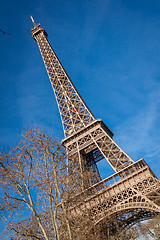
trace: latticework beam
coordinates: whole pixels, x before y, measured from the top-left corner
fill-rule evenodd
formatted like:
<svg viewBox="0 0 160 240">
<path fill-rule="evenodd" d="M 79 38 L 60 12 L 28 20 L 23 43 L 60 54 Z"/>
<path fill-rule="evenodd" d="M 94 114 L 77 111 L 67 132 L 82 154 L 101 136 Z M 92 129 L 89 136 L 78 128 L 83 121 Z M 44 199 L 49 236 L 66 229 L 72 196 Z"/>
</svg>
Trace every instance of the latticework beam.
<svg viewBox="0 0 160 240">
<path fill-rule="evenodd" d="M 104 228 L 111 227 L 111 232 L 116 231 L 116 227 L 122 229 L 139 221 L 160 213 L 160 182 L 142 158 L 136 163 L 112 140 L 113 134 L 109 128 L 100 120 L 96 120 L 94 116 L 76 89 L 59 60 L 48 41 L 46 32 L 40 25 L 36 25 L 32 18 L 34 26 L 31 32 L 38 45 L 52 86 L 54 91 L 61 117 L 65 137 L 61 144 L 66 147 L 68 163 L 68 170 L 70 181 L 77 186 L 72 199 L 70 194 L 70 201 L 68 207 L 68 211 L 71 219 L 84 215 L 88 216 L 95 226 Z M 101 178 L 96 163 L 103 158 L 105 158 L 109 163 L 116 173 L 101 182 Z M 105 229 L 102 233 L 105 234 Z"/>
<path fill-rule="evenodd" d="M 65 137 L 72 134 L 79 129 L 87 125 L 92 122 L 95 118 L 92 113 L 89 109 L 73 84 L 52 48 L 49 43 L 47 39 L 47 35 L 44 30 L 40 25 L 36 25 L 32 32 L 33 37 L 36 41 L 39 47 L 46 69 L 54 91 L 62 121 Z"/>
</svg>

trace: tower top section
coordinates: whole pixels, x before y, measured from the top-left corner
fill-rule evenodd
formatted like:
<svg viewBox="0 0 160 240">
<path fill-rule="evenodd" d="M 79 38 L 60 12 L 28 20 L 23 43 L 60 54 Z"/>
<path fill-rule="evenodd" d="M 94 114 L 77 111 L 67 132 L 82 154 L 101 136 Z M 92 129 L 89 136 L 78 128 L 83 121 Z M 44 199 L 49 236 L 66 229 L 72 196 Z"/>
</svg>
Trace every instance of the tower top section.
<svg viewBox="0 0 160 240">
<path fill-rule="evenodd" d="M 39 33 L 43 32 L 46 38 L 48 37 L 48 35 L 44 29 L 39 25 L 41 24 L 36 25 L 36 24 L 32 16 L 30 16 L 31 19 L 33 23 L 34 27 L 32 30 L 31 28 L 32 36 L 37 42 L 36 37 Z"/>
<path fill-rule="evenodd" d="M 96 120 L 94 116 L 82 98 L 72 82 L 60 61 L 56 55 L 47 38 L 47 34 L 43 28 L 39 24 L 37 25 L 32 17 L 31 17 L 34 27 L 31 31 L 32 32 L 32 36 L 38 44 L 45 66 L 54 91 L 57 102 L 61 117 L 65 136 L 66 137 L 70 136 L 86 126 Z"/>
</svg>

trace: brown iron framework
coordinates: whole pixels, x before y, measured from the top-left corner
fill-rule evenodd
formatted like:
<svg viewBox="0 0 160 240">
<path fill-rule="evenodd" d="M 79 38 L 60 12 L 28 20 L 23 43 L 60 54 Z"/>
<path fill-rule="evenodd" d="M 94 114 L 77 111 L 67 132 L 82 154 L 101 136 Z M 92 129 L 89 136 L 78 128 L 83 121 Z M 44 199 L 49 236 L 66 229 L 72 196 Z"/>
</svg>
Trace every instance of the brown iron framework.
<svg viewBox="0 0 160 240">
<path fill-rule="evenodd" d="M 74 162 L 78 162 L 81 175 L 80 193 L 73 198 L 74 202 L 77 197 L 81 200 L 78 207 L 70 206 L 70 211 L 76 216 L 85 212 L 89 212 L 96 226 L 106 227 L 112 215 L 117 218 L 117 222 L 119 222 L 119 228 L 122 228 L 133 223 L 151 216 L 160 212 L 160 182 L 148 166 L 143 159 L 135 162 L 112 140 L 113 133 L 100 119 L 96 119 L 78 92 L 55 53 L 48 41 L 47 34 L 40 24 L 36 24 L 31 16 L 35 28 L 31 29 L 32 36 L 36 41 L 38 45 L 48 74 L 57 102 L 62 122 L 65 137 L 62 144 L 66 149 L 68 161 Z M 96 163 L 103 158 L 107 160 L 116 173 L 105 180 L 101 180 L 101 178 Z M 84 177 L 86 171 L 90 171 L 92 176 L 90 181 L 85 182 Z M 113 223 L 112 232 L 115 228 Z"/>
</svg>

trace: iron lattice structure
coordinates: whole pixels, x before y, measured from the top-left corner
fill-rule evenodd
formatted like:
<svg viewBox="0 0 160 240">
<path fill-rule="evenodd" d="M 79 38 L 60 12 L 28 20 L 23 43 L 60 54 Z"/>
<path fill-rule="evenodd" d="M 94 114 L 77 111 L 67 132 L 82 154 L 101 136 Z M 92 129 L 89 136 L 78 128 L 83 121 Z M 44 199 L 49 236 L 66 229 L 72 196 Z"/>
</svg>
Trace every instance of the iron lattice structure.
<svg viewBox="0 0 160 240">
<path fill-rule="evenodd" d="M 100 119 L 96 119 L 78 92 L 55 53 L 48 41 L 47 34 L 40 24 L 36 24 L 31 16 L 35 28 L 31 29 L 32 36 L 36 41 L 38 45 L 48 74 L 57 102 L 62 121 L 65 137 L 61 144 L 66 148 L 68 161 L 74 162 L 78 162 L 81 175 L 79 194 L 73 198 L 74 202 L 77 196 L 81 200 L 78 207 L 73 204 L 70 207 L 71 215 L 78 216 L 82 214 L 82 212 L 89 211 L 95 225 L 102 228 L 108 224 L 112 225 L 112 231 L 116 230 L 114 224 L 108 223 L 112 216 L 116 217 L 119 228 L 122 228 L 158 213 L 160 213 L 160 182 L 143 159 L 135 162 L 112 140 L 113 133 Z M 103 158 L 105 158 L 109 163 L 116 173 L 105 180 L 101 179 L 96 163 Z M 86 172 L 91 172 L 90 178 L 86 181 L 84 177 Z"/>
</svg>

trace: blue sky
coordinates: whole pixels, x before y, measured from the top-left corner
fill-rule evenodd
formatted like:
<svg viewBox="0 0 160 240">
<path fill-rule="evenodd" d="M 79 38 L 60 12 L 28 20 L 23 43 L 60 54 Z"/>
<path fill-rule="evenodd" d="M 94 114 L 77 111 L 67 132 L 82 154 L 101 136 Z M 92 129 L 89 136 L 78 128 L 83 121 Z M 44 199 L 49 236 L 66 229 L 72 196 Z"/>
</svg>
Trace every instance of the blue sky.
<svg viewBox="0 0 160 240">
<path fill-rule="evenodd" d="M 1 148 L 7 149 L 17 143 L 23 130 L 37 126 L 45 129 L 51 133 L 59 140 L 63 140 L 63 132 L 60 118 L 54 95 L 36 43 L 31 36 L 32 23 L 29 17 L 32 14 L 36 22 L 41 24 L 48 33 L 48 39 L 75 85 L 96 118 L 101 118 L 114 133 L 114 141 L 135 161 L 143 157 L 158 177 L 160 177 L 160 73 L 160 2 L 155 0 L 87 0 L 72 0 L 20 1 L 2 1 L 0 11 L 0 29 L 14 34 L 10 35 L 0 33 L 0 141 Z M 102 161 L 99 165 L 103 176 L 113 173 Z"/>
</svg>

